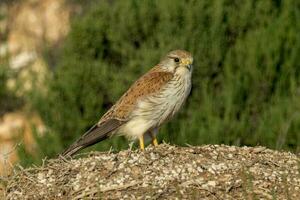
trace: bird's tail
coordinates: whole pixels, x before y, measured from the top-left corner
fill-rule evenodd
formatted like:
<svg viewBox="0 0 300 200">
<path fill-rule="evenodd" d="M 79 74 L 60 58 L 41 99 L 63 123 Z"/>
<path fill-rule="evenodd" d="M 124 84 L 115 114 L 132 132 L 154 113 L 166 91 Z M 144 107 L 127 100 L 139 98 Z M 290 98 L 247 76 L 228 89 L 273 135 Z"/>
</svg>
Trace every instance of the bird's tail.
<svg viewBox="0 0 300 200">
<path fill-rule="evenodd" d="M 116 119 L 111 119 L 99 124 L 95 125 L 91 128 L 82 136 L 74 143 L 64 151 L 61 155 L 64 156 L 71 156 L 73 155 L 80 150 L 99 142 L 105 139 L 111 135 L 111 133 L 121 126 L 124 122 Z"/>
</svg>

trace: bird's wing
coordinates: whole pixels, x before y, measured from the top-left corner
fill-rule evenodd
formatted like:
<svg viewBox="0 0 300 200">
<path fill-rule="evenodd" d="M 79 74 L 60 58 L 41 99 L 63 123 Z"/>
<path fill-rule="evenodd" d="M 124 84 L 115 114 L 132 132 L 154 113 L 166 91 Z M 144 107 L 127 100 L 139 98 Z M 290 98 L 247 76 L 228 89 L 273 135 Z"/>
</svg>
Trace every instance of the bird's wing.
<svg viewBox="0 0 300 200">
<path fill-rule="evenodd" d="M 118 101 L 100 120 L 100 121 L 89 130 L 73 144 L 61 154 L 64 156 L 71 156 L 80 150 L 84 148 L 92 145 L 105 139 L 110 136 L 112 132 L 118 129 L 118 128 L 129 120 L 130 113 L 133 111 L 135 106 L 139 100 L 149 94 L 154 93 L 161 89 L 173 76 L 173 73 L 163 71 L 155 70 L 155 68 L 147 73 L 135 82 L 128 90 Z"/>
<path fill-rule="evenodd" d="M 127 91 L 117 102 L 100 120 L 99 123 L 101 123 L 109 119 L 113 118 L 126 121 L 129 120 L 130 115 L 132 111 L 133 111 L 139 100 L 158 91 L 169 81 L 173 78 L 173 73 L 169 72 L 156 70 L 156 68 L 154 68 L 144 75 L 135 82 Z"/>
<path fill-rule="evenodd" d="M 116 119 L 110 119 L 100 124 L 96 124 L 91 128 L 74 143 L 61 154 L 64 156 L 71 156 L 77 152 L 78 151 L 92 145 L 101 141 L 109 137 L 109 134 L 121 126 L 124 122 Z"/>
</svg>

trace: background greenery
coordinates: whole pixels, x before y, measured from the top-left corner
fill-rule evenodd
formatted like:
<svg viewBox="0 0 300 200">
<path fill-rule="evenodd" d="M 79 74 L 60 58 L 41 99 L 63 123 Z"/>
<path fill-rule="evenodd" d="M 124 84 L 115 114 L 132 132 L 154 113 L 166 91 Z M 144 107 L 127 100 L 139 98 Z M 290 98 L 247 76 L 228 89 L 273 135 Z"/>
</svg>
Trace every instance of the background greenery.
<svg viewBox="0 0 300 200">
<path fill-rule="evenodd" d="M 1 117 L 4 113 L 12 111 L 17 109 L 21 107 L 23 104 L 24 103 L 22 98 L 20 98 L 15 95 L 15 91 L 7 88 L 7 82 L 10 77 L 13 76 L 14 72 L 8 67 L 8 62 L 6 58 L 2 59 L 0 57 L 0 115 Z"/>
<path fill-rule="evenodd" d="M 159 139 L 174 144 L 183 145 L 187 144 L 198 145 L 204 144 L 255 145 L 263 145 L 272 148 L 299 151 L 300 141 L 300 28 L 300 2 L 291 0 L 254 0 L 250 1 L 214 0 L 210 1 L 182 0 L 130 0 L 126 1 L 101 1 L 93 6 L 82 16 L 75 18 L 70 32 L 63 48 L 56 59 L 56 63 L 46 82 L 47 92 L 36 90 L 28 96 L 34 109 L 38 111 L 49 129 L 49 133 L 44 138 L 38 138 L 40 148 L 38 154 L 42 157 L 46 155 L 51 157 L 65 148 L 94 124 L 134 81 L 158 62 L 161 57 L 173 49 L 185 49 L 193 53 L 195 62 L 192 93 L 185 106 L 175 119 L 162 128 Z M 125 139 L 114 137 L 91 148 L 107 151 L 111 146 L 117 150 L 129 147 Z M 23 158 L 27 153 L 22 152 Z"/>
<path fill-rule="evenodd" d="M 7 67 L 0 64 L 0 114 L 4 112 L 5 110 L 5 108 L 4 103 L 5 105 L 4 99 L 7 93 L 6 83 L 7 79 L 7 74 L 8 72 Z"/>
</svg>

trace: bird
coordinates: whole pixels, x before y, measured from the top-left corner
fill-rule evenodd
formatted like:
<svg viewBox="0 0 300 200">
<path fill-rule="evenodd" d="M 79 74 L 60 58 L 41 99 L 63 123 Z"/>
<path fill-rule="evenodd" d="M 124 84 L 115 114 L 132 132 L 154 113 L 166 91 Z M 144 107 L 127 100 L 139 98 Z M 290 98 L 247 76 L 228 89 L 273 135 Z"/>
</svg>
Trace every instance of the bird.
<svg viewBox="0 0 300 200">
<path fill-rule="evenodd" d="M 173 50 L 166 54 L 157 65 L 156 65 L 134 82 L 131 86 L 121 97 L 100 119 L 97 123 L 93 126 L 76 141 L 65 150 L 61 155 L 64 156 L 71 156 L 80 150 L 97 143 L 114 135 L 122 135 L 133 141 L 139 140 L 139 146 L 141 150 L 145 150 L 144 137 L 151 138 L 153 146 L 157 146 L 158 142 L 156 136 L 161 126 L 175 115 L 183 105 L 190 93 L 192 84 L 193 59 L 192 54 L 184 50 Z"/>
</svg>

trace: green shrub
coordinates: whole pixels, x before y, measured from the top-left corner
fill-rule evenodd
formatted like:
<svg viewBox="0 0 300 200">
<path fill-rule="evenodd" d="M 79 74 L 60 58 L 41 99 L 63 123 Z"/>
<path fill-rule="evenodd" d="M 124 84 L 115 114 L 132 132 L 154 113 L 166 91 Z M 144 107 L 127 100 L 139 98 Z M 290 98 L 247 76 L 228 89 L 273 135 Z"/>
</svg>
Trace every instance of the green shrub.
<svg viewBox="0 0 300 200">
<path fill-rule="evenodd" d="M 5 66 L 1 65 L 0 66 L 0 100 L 2 101 L 5 96 L 5 95 L 7 92 L 6 86 L 7 76 L 7 68 Z"/>
<path fill-rule="evenodd" d="M 24 102 L 23 99 L 19 97 L 15 94 L 17 92 L 13 89 L 9 89 L 7 86 L 7 83 L 8 79 L 13 77 L 14 75 L 13 71 L 8 67 L 8 64 L 7 59 L 0 58 L 0 116 L 1 116 L 7 112 L 10 112 L 18 109 L 22 107 Z"/>
<path fill-rule="evenodd" d="M 145 1 L 130 0 L 126 1 L 102 1 L 82 17 L 75 18 L 62 54 L 54 71 L 49 77 L 46 94 L 37 92 L 32 95 L 33 106 L 40 114 L 53 135 L 59 138 L 57 144 L 65 148 L 96 122 L 109 107 L 115 102 L 134 80 L 158 62 L 161 57 L 171 50 L 180 48 L 193 52 L 195 62 L 192 93 L 185 106 L 176 118 L 162 128 L 159 138 L 168 142 L 183 145 L 187 143 L 194 145 L 223 143 L 233 145 L 263 145 L 273 148 L 296 150 L 300 145 L 300 45 L 299 2 L 290 0 L 282 1 L 269 0 L 261 1 L 246 1 L 242 3 L 230 0 L 198 1 L 167 0 L 161 1 L 143 0 Z M 127 144 L 123 138 L 114 138 L 96 145 L 96 149 L 107 150 L 112 144 L 115 149 L 126 148 Z"/>
</svg>

